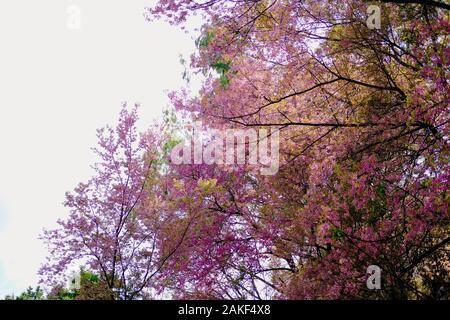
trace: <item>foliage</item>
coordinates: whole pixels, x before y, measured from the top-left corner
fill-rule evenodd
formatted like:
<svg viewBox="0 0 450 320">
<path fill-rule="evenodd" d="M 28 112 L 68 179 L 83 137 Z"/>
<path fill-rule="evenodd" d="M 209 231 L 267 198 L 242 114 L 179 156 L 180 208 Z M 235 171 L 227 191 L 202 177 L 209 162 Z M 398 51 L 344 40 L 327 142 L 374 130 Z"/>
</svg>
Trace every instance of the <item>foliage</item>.
<svg viewBox="0 0 450 320">
<path fill-rule="evenodd" d="M 43 300 L 45 297 L 44 293 L 41 287 L 37 286 L 34 290 L 31 286 L 29 287 L 28 287 L 26 291 L 21 293 L 19 296 L 9 295 L 5 296 L 5 300 Z"/>
<path fill-rule="evenodd" d="M 79 287 L 73 284 L 68 287 L 60 284 L 56 285 L 52 288 L 47 296 L 47 299 L 52 300 L 111 300 L 111 293 L 109 288 L 106 282 L 101 279 L 101 277 L 91 272 L 81 269 L 79 275 Z"/>
<path fill-rule="evenodd" d="M 97 168 L 97 176 L 68 195 L 67 205 L 72 211 L 68 219 L 60 222 L 61 228 L 43 235 L 50 245 L 53 264 L 42 268 L 52 274 L 62 271 L 76 259 L 84 259 L 114 293 L 111 298 L 131 299 L 164 294 L 175 298 L 258 299 L 447 299 L 449 295 L 450 254 L 449 169 L 449 8 L 442 2 L 399 4 L 383 0 L 380 30 L 367 28 L 367 3 L 359 0 L 332 1 L 232 1 L 215 0 L 201 3 L 185 0 L 161 0 L 148 13 L 148 19 L 168 18 L 171 23 L 183 25 L 192 13 L 201 13 L 206 22 L 190 67 L 206 76 L 201 91 L 195 96 L 182 91 L 169 94 L 174 106 L 180 113 L 219 129 L 244 128 L 275 128 L 281 131 L 280 169 L 275 176 L 257 176 L 247 164 L 233 166 L 197 164 L 174 165 L 168 158 L 169 152 L 183 136 L 176 118 L 169 121 L 171 129 L 160 129 L 145 135 L 150 141 L 133 150 L 135 113 L 123 112 L 115 133 L 111 130 L 108 138 L 100 137 L 103 165 Z M 366 287 L 367 267 L 378 264 L 382 271 L 382 290 L 371 291 Z M 123 151 L 126 157 L 116 158 Z"/>
</svg>

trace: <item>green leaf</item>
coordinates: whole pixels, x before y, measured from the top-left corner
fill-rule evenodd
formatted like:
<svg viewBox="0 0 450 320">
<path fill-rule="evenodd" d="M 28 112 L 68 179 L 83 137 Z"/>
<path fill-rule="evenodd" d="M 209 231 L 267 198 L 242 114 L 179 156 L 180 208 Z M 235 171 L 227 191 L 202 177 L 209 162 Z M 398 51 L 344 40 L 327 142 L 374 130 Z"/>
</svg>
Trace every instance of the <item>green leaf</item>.
<svg viewBox="0 0 450 320">
<path fill-rule="evenodd" d="M 211 65 L 212 68 L 219 73 L 223 75 L 224 74 L 230 70 L 231 65 L 231 61 L 224 61 L 218 60 L 216 63 L 212 64 Z"/>
<path fill-rule="evenodd" d="M 225 88 L 229 85 L 230 81 L 228 77 L 225 75 L 221 75 L 221 77 L 219 79 L 221 86 Z"/>
<path fill-rule="evenodd" d="M 207 32 L 206 34 L 197 39 L 195 43 L 198 48 L 208 46 L 211 42 L 214 37 L 214 33 L 212 32 Z"/>
<path fill-rule="evenodd" d="M 340 240 L 344 237 L 344 233 L 343 230 L 342 230 L 338 228 L 334 228 L 330 231 L 332 231 L 332 239 L 336 240 Z"/>
</svg>

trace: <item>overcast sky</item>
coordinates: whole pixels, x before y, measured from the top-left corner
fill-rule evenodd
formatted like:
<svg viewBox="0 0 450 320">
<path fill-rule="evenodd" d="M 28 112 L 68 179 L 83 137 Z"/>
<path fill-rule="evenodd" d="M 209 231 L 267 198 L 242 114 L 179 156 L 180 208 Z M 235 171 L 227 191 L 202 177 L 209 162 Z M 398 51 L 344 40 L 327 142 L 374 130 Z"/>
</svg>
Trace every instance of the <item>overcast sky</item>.
<svg viewBox="0 0 450 320">
<path fill-rule="evenodd" d="M 115 123 L 122 102 L 140 102 L 141 128 L 145 129 L 168 103 L 167 91 L 182 86 L 180 54 L 186 57 L 195 49 L 192 36 L 163 22 L 148 23 L 143 17 L 144 8 L 155 1 L 91 0 L 0 0 L 0 269 L 0 297 L 13 292 L 17 294 L 30 285 L 35 286 L 38 279 L 36 273 L 46 253 L 43 245 L 37 238 L 43 227 L 53 228 L 57 219 L 68 214 L 62 204 L 65 192 L 72 189 L 78 182 L 87 180 L 91 173 L 90 166 L 95 159 L 90 149 L 96 144 L 96 128 Z M 78 7 L 81 13 L 79 26 L 76 18 Z"/>
</svg>

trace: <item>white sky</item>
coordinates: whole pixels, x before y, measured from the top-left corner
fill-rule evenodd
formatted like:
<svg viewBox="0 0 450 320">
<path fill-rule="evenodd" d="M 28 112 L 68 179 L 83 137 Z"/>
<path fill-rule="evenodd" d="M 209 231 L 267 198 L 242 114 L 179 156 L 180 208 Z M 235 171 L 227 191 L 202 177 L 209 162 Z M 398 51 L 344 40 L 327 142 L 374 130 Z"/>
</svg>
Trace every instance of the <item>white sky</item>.
<svg viewBox="0 0 450 320">
<path fill-rule="evenodd" d="M 122 102 L 140 102 L 141 128 L 148 126 L 152 118 L 159 116 L 162 108 L 168 104 L 167 91 L 180 87 L 183 83 L 181 76 L 183 68 L 179 62 L 179 54 L 187 58 L 194 49 L 194 40 L 178 28 L 162 22 L 147 22 L 143 17 L 144 8 L 155 1 L 93 0 L 1 0 L 0 5 L 0 299 L 6 294 L 19 293 L 29 286 L 37 285 L 37 271 L 46 254 L 43 244 L 37 238 L 43 227 L 53 228 L 58 217 L 64 217 L 68 212 L 62 205 L 65 192 L 73 189 L 78 182 L 87 180 L 91 173 L 90 166 L 95 160 L 90 148 L 96 145 L 95 129 L 108 123 L 115 124 Z M 77 5 L 81 10 L 81 29 L 71 31 L 66 25 L 68 17 L 66 10 L 71 5 Z"/>
</svg>

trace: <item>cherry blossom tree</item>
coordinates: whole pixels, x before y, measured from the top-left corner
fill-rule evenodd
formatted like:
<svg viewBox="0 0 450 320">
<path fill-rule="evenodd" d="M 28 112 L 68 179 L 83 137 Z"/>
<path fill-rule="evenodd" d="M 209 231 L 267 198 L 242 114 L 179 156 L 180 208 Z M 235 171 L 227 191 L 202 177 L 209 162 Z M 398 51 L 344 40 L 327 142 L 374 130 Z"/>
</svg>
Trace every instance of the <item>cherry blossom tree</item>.
<svg viewBox="0 0 450 320">
<path fill-rule="evenodd" d="M 357 0 L 331 1 L 251 0 L 222 1 L 161 0 L 145 13 L 148 20 L 165 18 L 172 24 L 184 27 L 192 14 L 202 14 L 205 24 L 196 43 L 198 50 L 191 58 L 191 70 L 205 76 L 199 94 L 181 90 L 170 94 L 174 108 L 188 119 L 166 121 L 165 125 L 138 138 L 134 128 L 137 113 L 123 111 L 117 128 L 99 132 L 101 164 L 96 165 L 96 176 L 67 195 L 66 206 L 72 210 L 68 219 L 60 221 L 60 228 L 43 234 L 50 247 L 50 261 L 42 270 L 47 282 L 76 261 L 86 264 L 106 282 L 113 298 L 132 299 L 156 294 L 190 299 L 447 299 L 450 293 L 449 168 L 449 7 L 442 1 L 386 1 L 380 4 L 380 29 L 368 28 L 367 2 Z M 178 164 L 171 161 L 170 151 L 179 143 L 194 136 L 181 130 L 185 121 L 202 121 L 205 126 L 221 130 L 251 128 L 274 130 L 281 135 L 279 172 L 271 176 L 259 175 L 248 163 L 232 165 L 199 163 Z M 381 290 L 371 290 L 366 284 L 368 268 L 374 265 L 381 269 Z"/>
<path fill-rule="evenodd" d="M 59 228 L 45 231 L 43 237 L 49 247 L 49 260 L 40 270 L 45 284 L 52 285 L 61 280 L 56 276 L 66 274 L 68 269 L 79 263 L 100 275 L 102 283 L 106 283 L 111 299 L 134 299 L 152 294 L 150 284 L 155 275 L 161 270 L 172 253 L 161 253 L 159 246 L 159 231 L 165 222 L 164 208 L 160 204 L 161 193 L 157 184 L 161 162 L 158 154 L 159 140 L 151 130 L 146 134 L 139 136 L 136 129 L 137 113 L 137 105 L 129 112 L 125 104 L 121 112 L 118 125 L 114 128 L 108 127 L 98 130 L 99 146 L 94 149 L 100 160 L 94 166 L 95 174 L 87 183 L 81 183 L 71 192 L 66 194 L 65 206 L 70 210 L 69 217 L 59 220 Z"/>
<path fill-rule="evenodd" d="M 448 36 L 448 6 L 442 2 L 389 1 L 381 7 L 381 29 L 369 29 L 367 25 L 367 3 L 360 1 L 173 1 L 167 0 L 148 10 L 148 20 L 165 17 L 172 23 L 183 25 L 192 13 L 202 13 L 206 23 L 197 42 L 199 50 L 192 58 L 191 68 L 207 75 L 198 97 L 192 98 L 184 91 L 170 94 L 177 110 L 190 112 L 193 117 L 218 128 L 267 127 L 278 128 L 283 137 L 280 155 L 283 165 L 275 177 L 256 177 L 244 167 L 230 175 L 221 168 L 187 167 L 174 178 L 182 181 L 175 184 L 196 206 L 185 213 L 202 211 L 197 233 L 173 267 L 181 279 L 177 290 L 190 297 L 251 298 L 271 297 L 290 298 L 437 298 L 448 290 L 448 281 L 449 243 L 448 90 L 449 59 Z M 383 290 L 373 292 L 366 288 L 366 270 L 369 265 L 379 265 L 383 272 Z M 193 184 L 200 179 L 213 184 L 207 196 Z"/>
</svg>

